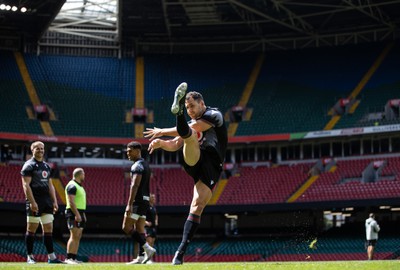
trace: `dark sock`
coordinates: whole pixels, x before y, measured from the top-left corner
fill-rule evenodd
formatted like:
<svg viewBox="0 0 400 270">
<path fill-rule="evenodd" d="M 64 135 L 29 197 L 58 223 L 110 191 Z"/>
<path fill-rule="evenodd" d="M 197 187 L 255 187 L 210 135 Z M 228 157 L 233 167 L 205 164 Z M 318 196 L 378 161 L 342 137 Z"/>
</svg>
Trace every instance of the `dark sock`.
<svg viewBox="0 0 400 270">
<path fill-rule="evenodd" d="M 138 245 L 141 247 L 146 243 L 146 239 L 145 241 L 144 235 L 139 234 L 135 229 L 132 233 L 132 237 L 134 241 L 135 241 L 140 244 Z"/>
<path fill-rule="evenodd" d="M 25 240 L 27 253 L 29 255 L 33 254 L 34 241 L 35 237 L 35 233 L 34 233 L 27 231 L 25 236 Z"/>
<path fill-rule="evenodd" d="M 184 114 L 182 114 L 176 116 L 176 123 L 177 131 L 180 137 L 185 138 L 183 139 L 190 137 L 192 133 L 192 131 L 187 122 Z"/>
<path fill-rule="evenodd" d="M 183 234 L 182 241 L 179 247 L 178 248 L 179 253 L 185 253 L 187 247 L 191 241 L 200 223 L 200 216 L 190 213 L 185 223 L 184 228 Z"/>
<path fill-rule="evenodd" d="M 76 260 L 77 254 L 69 253 L 67 253 L 67 259 L 72 259 Z"/>
<path fill-rule="evenodd" d="M 50 254 L 54 252 L 53 244 L 53 240 L 52 233 L 44 233 L 43 237 L 43 241 L 46 248 L 48 254 Z"/>
<path fill-rule="evenodd" d="M 144 252 L 144 250 L 143 245 L 140 245 L 139 243 L 139 251 L 138 255 L 141 256 L 143 256 Z M 145 234 L 140 234 L 143 239 L 147 239 L 145 237 Z"/>
</svg>

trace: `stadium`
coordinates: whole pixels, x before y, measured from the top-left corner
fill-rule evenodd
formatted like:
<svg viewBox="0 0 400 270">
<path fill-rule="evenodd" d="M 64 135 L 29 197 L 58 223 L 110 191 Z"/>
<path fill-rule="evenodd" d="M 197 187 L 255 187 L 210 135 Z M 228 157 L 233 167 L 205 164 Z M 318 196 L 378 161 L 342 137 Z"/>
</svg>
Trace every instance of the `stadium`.
<svg viewBox="0 0 400 270">
<path fill-rule="evenodd" d="M 53 182 L 60 208 L 55 215 L 53 235 L 55 252 L 63 261 L 69 235 L 64 212 L 66 201 L 64 190 L 75 167 L 83 167 L 86 173 L 87 213 L 88 220 L 79 247 L 78 258 L 85 266 L 98 265 L 96 269 L 120 267 L 134 258 L 133 240 L 122 233 L 121 224 L 129 192 L 131 163 L 126 157 L 126 144 L 135 139 L 147 148 L 150 142 L 142 135 L 146 128 L 175 126 L 175 118 L 170 111 L 175 89 L 181 82 L 187 82 L 189 89 L 201 92 L 208 106 L 217 107 L 223 114 L 228 133 L 228 145 L 222 174 L 202 215 L 201 224 L 186 253 L 183 267 L 213 269 L 221 266 L 230 269 L 322 269 L 329 264 L 334 269 L 394 269 L 400 254 L 399 228 L 400 224 L 400 45 L 400 1 L 306 0 L 295 1 L 271 0 L 157 0 L 123 0 L 117 1 L 51 0 L 35 1 L 0 0 L 0 212 L 0 269 L 19 269 L 26 264 L 25 234 L 26 228 L 25 197 L 21 183 L 21 167 L 31 155 L 30 146 L 35 140 L 45 143 L 45 160 L 51 165 Z M 159 221 L 157 232 L 155 265 L 146 268 L 168 267 L 181 240 L 182 231 L 192 199 L 193 181 L 180 166 L 180 153 L 156 150 L 152 155 L 143 149 L 142 155 L 149 163 L 152 171 L 150 189 L 155 194 Z M 373 261 L 368 261 L 364 225 L 369 213 L 374 213 L 381 228 Z M 47 255 L 40 230 L 36 234 L 34 250 L 38 262 L 46 262 Z"/>
</svg>

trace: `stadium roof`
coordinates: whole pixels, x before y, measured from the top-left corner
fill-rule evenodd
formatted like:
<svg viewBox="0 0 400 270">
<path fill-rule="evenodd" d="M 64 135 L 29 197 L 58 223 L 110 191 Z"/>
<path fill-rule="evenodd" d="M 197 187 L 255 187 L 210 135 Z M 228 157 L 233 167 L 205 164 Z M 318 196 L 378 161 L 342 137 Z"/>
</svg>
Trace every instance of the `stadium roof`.
<svg viewBox="0 0 400 270">
<path fill-rule="evenodd" d="M 44 33 L 56 16 L 66 0 L 43 0 L 39 1 L 27 0 L 0 0 L 0 49 L 19 49 L 22 43 L 36 41 Z"/>
<path fill-rule="evenodd" d="M 57 33 L 65 38 L 57 38 L 57 46 L 72 46 L 70 37 L 79 37 L 90 41 L 85 46 L 101 46 L 113 48 L 131 48 L 141 53 L 152 52 L 163 52 L 167 53 L 200 51 L 211 52 L 240 52 L 327 46 L 398 39 L 399 35 L 400 13 L 400 0 L 233 0 L 122 0 L 118 1 L 104 0 L 67 0 L 64 6 L 65 0 L 0 0 L 0 37 L 4 40 L 8 39 L 35 42 L 47 46 L 56 45 L 48 41 Z M 1 8 L 1 4 L 17 7 L 18 11 L 14 12 Z M 18 12 L 23 4 L 31 12 Z M 5 47 L 1 42 L 0 47 Z"/>
<path fill-rule="evenodd" d="M 206 50 L 210 48 L 216 51 L 249 51 L 256 50 L 301 48 L 312 46 L 335 45 L 345 44 L 349 42 L 369 42 L 392 38 L 394 34 L 398 30 L 400 21 L 400 1 L 374 0 L 357 1 L 353 0 L 211 0 L 197 0 L 187 1 L 171 0 L 157 1 L 159 4 L 148 4 L 153 1 L 136 0 L 136 5 L 128 1 L 122 1 L 122 31 L 124 38 L 133 42 L 142 50 L 155 51 L 166 47 L 172 51 L 183 50 L 190 46 Z"/>
</svg>

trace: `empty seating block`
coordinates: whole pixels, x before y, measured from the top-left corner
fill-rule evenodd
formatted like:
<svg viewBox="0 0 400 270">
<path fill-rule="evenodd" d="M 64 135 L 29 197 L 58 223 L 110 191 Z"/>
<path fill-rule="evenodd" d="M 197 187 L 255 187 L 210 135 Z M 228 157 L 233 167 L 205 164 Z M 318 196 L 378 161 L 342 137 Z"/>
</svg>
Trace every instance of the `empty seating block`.
<svg viewBox="0 0 400 270">
<path fill-rule="evenodd" d="M 42 134 L 43 132 L 38 121 L 28 119 L 25 107 L 31 104 L 30 100 L 25 87 L 19 70 L 12 52 L 0 51 L 0 60 L 2 64 L 0 67 L 0 98 L 2 107 L 1 111 L 0 132 L 8 132 L 28 134 Z"/>
<path fill-rule="evenodd" d="M 14 165 L 5 165 L 0 167 L 0 195 L 5 202 L 25 203 L 25 197 L 22 186 L 22 182 L 20 172 L 22 167 Z"/>
<path fill-rule="evenodd" d="M 387 162 L 387 166 L 382 171 L 387 175 L 393 176 L 394 180 L 378 180 L 377 182 L 367 183 L 363 183 L 361 180 L 362 172 L 373 159 L 345 160 L 337 162 L 337 170 L 333 173 L 329 172 L 322 173 L 315 183 L 310 186 L 302 196 L 297 199 L 298 202 L 345 200 L 370 199 L 381 198 L 396 198 L 400 192 L 400 185 L 398 167 L 400 163 L 400 158 L 396 157 L 384 158 Z M 356 180 L 344 183 L 341 182 L 343 178 L 353 178 Z"/>
<path fill-rule="evenodd" d="M 276 203 L 283 203 L 290 197 L 292 193 L 296 191 L 307 178 L 307 174 L 312 164 L 297 164 L 299 165 L 285 166 L 279 166 L 274 168 L 262 167 L 242 167 L 239 172 L 240 176 L 233 176 L 229 178 L 228 183 L 218 201 L 218 204 L 253 204 Z M 242 184 L 246 186 L 246 188 L 242 188 Z"/>
<path fill-rule="evenodd" d="M 134 60 L 110 58 L 73 57 L 61 56 L 46 56 L 24 55 L 27 66 L 41 102 L 51 106 L 58 120 L 51 123 L 55 135 L 107 137 L 133 137 L 133 124 L 125 123 L 125 111 L 133 106 L 134 84 Z"/>
</svg>

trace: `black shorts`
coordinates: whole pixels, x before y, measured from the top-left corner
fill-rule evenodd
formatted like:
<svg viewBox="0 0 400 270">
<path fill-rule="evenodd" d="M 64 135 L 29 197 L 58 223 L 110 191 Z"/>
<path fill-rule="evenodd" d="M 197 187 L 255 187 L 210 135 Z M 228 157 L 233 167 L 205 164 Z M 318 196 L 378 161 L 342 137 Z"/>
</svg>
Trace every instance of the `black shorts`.
<svg viewBox="0 0 400 270">
<path fill-rule="evenodd" d="M 156 228 L 150 227 L 145 227 L 146 235 L 146 237 L 149 237 L 156 238 L 157 235 Z"/>
<path fill-rule="evenodd" d="M 193 166 L 190 166 L 185 163 L 182 157 L 182 164 L 186 172 L 193 178 L 195 183 L 200 180 L 207 186 L 208 186 L 212 191 L 219 179 L 222 171 L 223 165 L 217 153 L 201 150 L 200 157 L 199 161 Z"/>
<path fill-rule="evenodd" d="M 135 201 L 132 206 L 131 211 L 131 215 L 137 215 L 140 217 L 146 217 L 146 214 L 150 206 L 149 201 L 145 201 L 137 202 Z M 132 216 L 131 217 L 132 219 Z"/>
<path fill-rule="evenodd" d="M 38 206 L 39 211 L 37 213 L 33 213 L 30 208 L 30 203 L 27 199 L 26 202 L 26 212 L 27 216 L 40 216 L 43 214 L 53 214 L 53 203 L 50 197 L 48 195 L 48 199 L 47 197 L 41 198 L 38 201 L 35 197 L 35 200 Z"/>
<path fill-rule="evenodd" d="M 75 220 L 75 216 L 71 210 L 70 209 L 66 209 L 65 211 L 65 215 L 67 219 L 67 226 L 70 231 L 73 228 L 85 228 L 86 224 L 86 216 L 84 212 L 84 211 L 79 210 L 82 220 L 81 222 L 76 222 Z"/>
<path fill-rule="evenodd" d="M 377 242 L 376 238 L 375 240 L 366 240 L 366 245 L 369 246 L 373 246 L 373 248 L 376 244 Z"/>
</svg>

